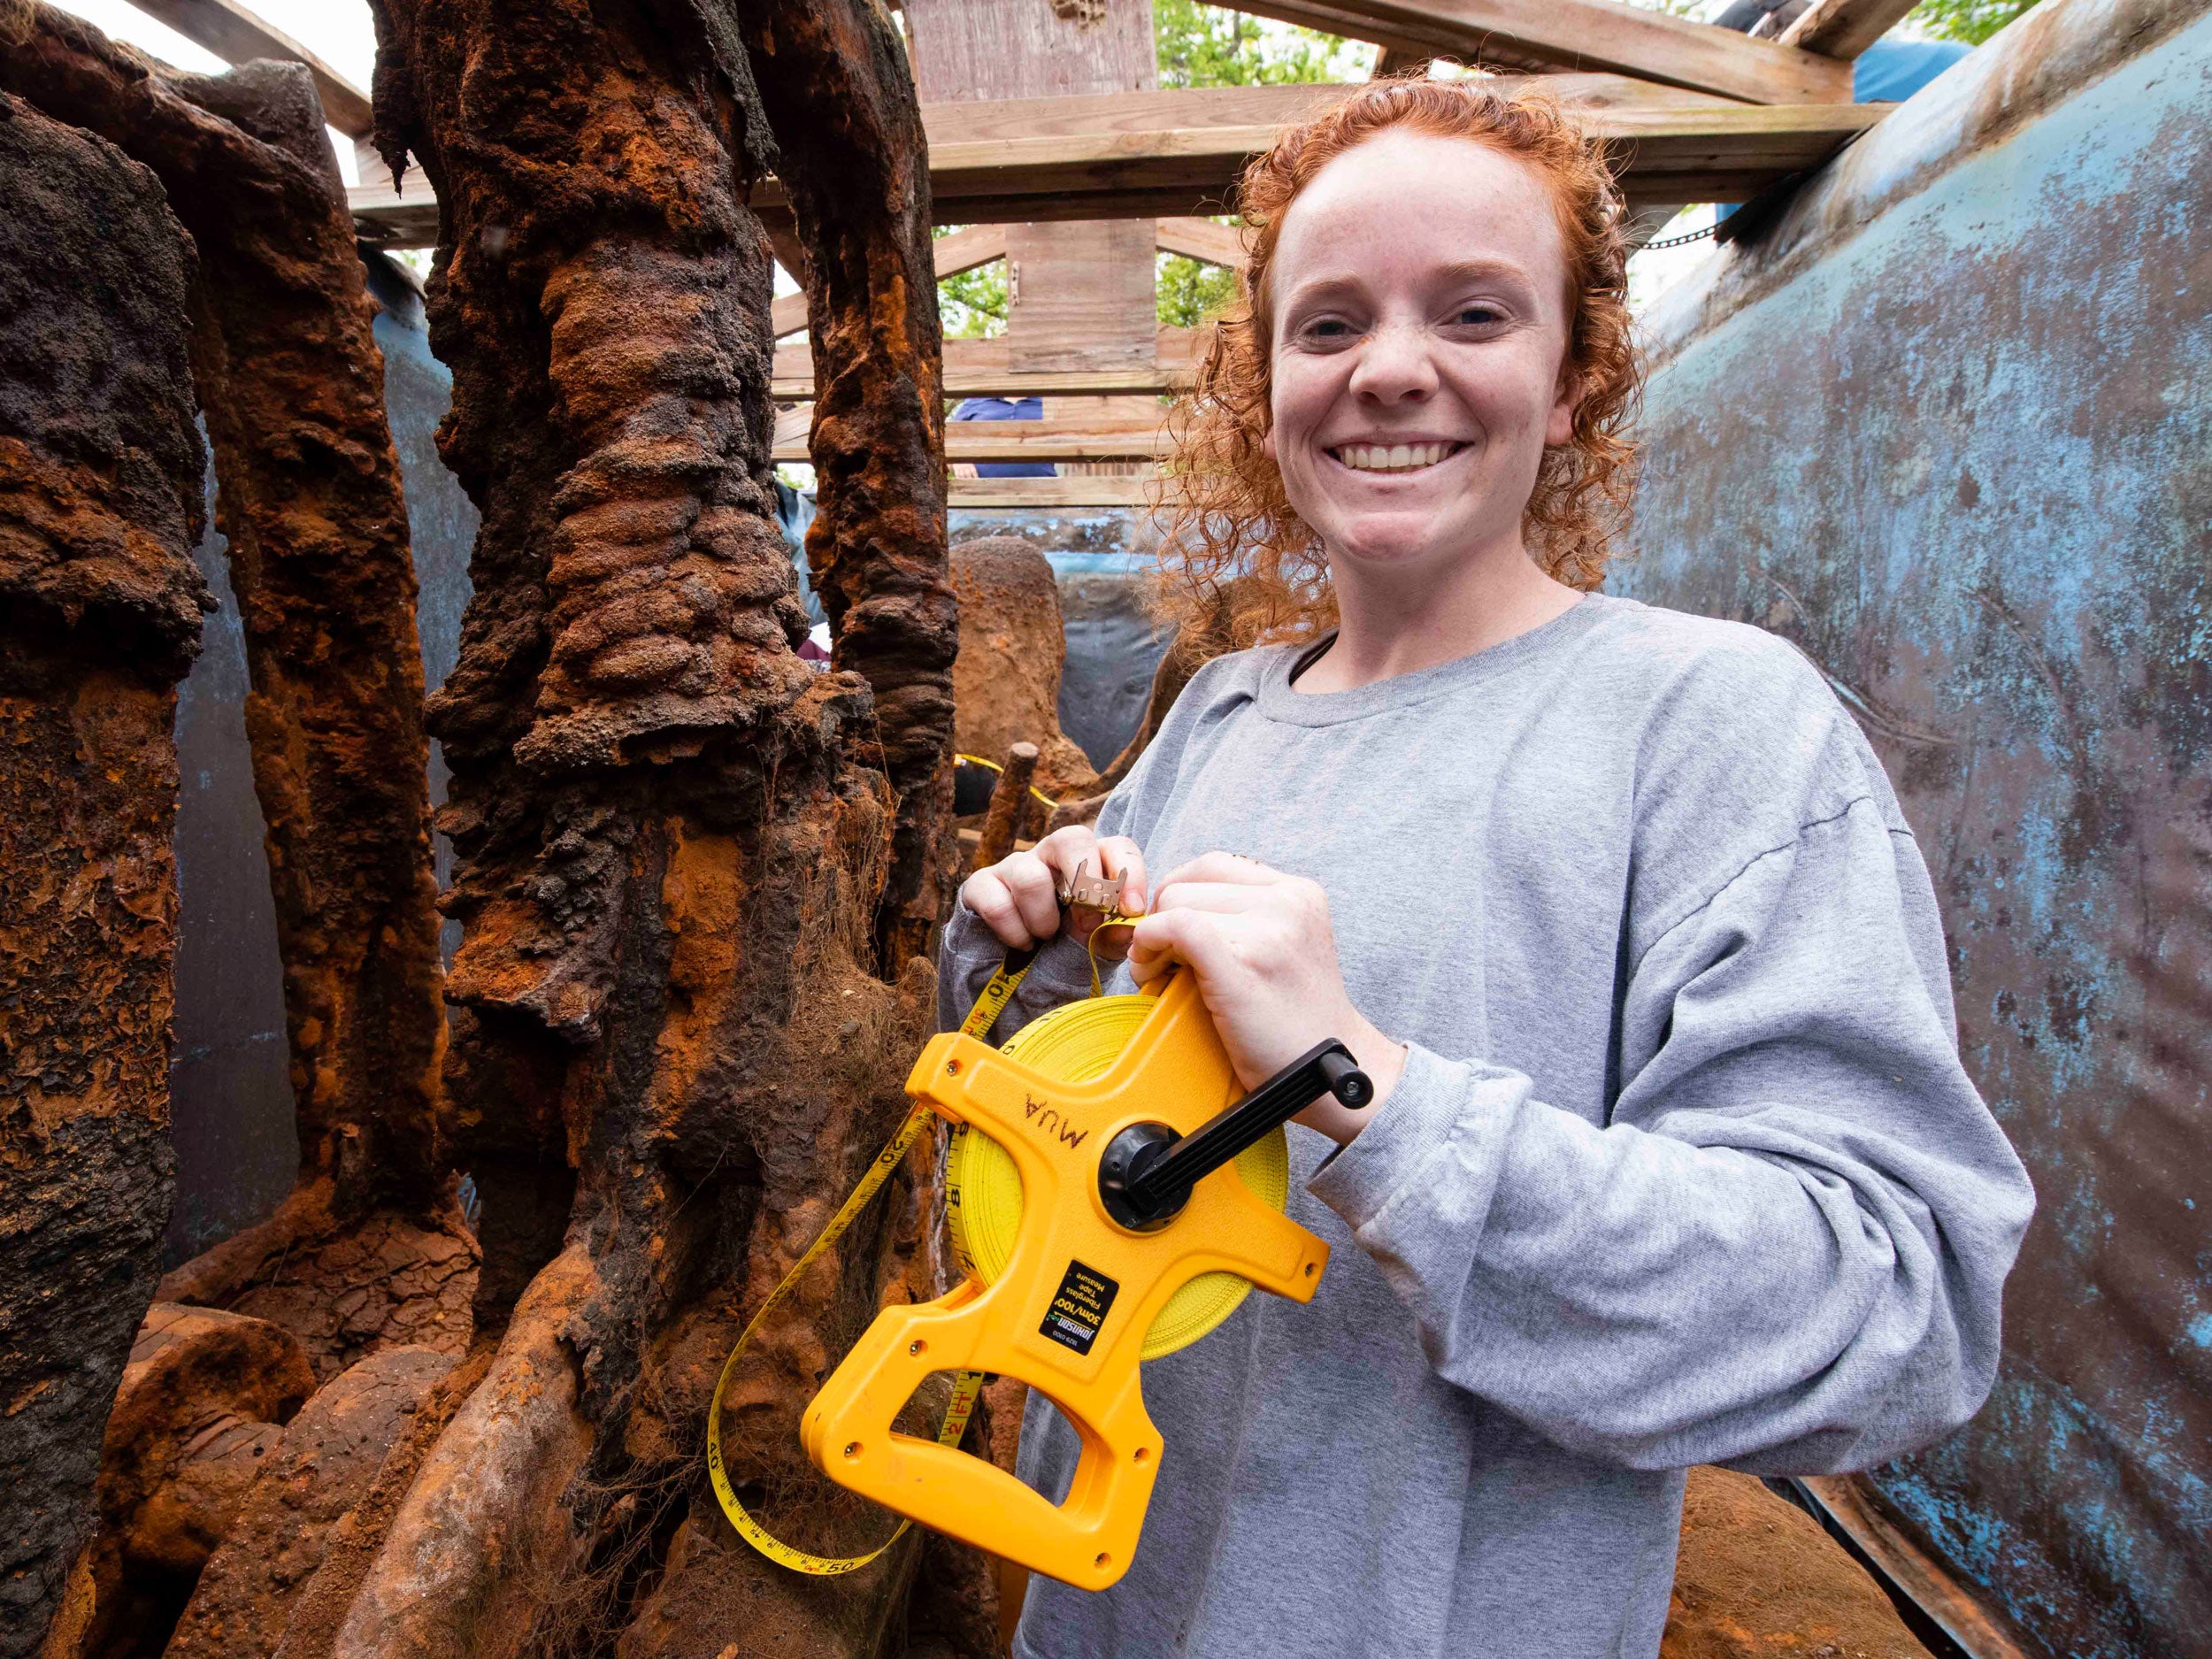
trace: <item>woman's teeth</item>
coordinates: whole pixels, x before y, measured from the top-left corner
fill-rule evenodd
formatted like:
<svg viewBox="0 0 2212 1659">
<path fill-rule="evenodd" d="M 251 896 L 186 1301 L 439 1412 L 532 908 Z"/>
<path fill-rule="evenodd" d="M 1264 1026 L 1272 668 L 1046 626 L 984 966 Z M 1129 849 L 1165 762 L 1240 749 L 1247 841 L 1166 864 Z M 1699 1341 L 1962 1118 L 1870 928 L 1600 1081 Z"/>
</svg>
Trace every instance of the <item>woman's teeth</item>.
<svg viewBox="0 0 2212 1659">
<path fill-rule="evenodd" d="M 1439 442 L 1386 446 L 1371 445 L 1347 445 L 1332 451 L 1343 465 L 1354 470 L 1384 472 L 1409 471 L 1438 464 L 1460 446 L 1455 444 Z"/>
</svg>

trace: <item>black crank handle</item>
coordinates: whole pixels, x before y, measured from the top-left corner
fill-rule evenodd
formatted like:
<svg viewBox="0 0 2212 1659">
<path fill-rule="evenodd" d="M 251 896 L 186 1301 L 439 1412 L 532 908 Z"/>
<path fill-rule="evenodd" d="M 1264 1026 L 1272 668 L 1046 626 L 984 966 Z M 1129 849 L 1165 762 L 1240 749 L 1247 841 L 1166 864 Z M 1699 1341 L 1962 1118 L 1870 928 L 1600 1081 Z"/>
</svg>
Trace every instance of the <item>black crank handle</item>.
<svg viewBox="0 0 2212 1659">
<path fill-rule="evenodd" d="M 1179 1211 L 1196 1182 L 1223 1166 L 1325 1093 L 1350 1110 L 1363 1110 L 1374 1098 L 1374 1086 L 1342 1042 L 1331 1039 L 1321 1043 L 1192 1133 L 1173 1141 L 1129 1148 L 1126 1171 L 1118 1171 L 1109 1195 L 1110 1210 L 1123 1211 L 1135 1223 L 1153 1225 Z"/>
</svg>

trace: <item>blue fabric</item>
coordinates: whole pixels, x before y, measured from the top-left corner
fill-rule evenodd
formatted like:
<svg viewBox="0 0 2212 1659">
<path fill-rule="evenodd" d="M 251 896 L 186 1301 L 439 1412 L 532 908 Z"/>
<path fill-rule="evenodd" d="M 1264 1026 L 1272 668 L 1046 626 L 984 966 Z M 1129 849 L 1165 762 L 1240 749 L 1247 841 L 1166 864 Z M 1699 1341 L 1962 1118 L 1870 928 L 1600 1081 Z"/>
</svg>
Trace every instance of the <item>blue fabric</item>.
<svg viewBox="0 0 2212 1659">
<path fill-rule="evenodd" d="M 1902 102 L 1969 54 L 1973 49 L 1962 42 L 1886 38 L 1875 43 L 1854 63 L 1854 98 L 1855 102 Z"/>
<path fill-rule="evenodd" d="M 982 420 L 1039 420 L 1043 417 L 1042 398 L 1033 396 L 1016 399 L 974 397 L 961 400 L 949 418 L 953 421 Z M 1057 470 L 1049 463 L 986 463 L 976 465 L 977 476 L 986 478 L 1055 477 Z"/>
<path fill-rule="evenodd" d="M 779 527 L 789 549 L 797 579 L 799 596 L 810 625 L 820 626 L 827 620 L 821 601 L 812 589 L 804 544 L 806 533 L 817 513 L 814 495 L 796 490 L 779 480 L 774 482 Z"/>
</svg>

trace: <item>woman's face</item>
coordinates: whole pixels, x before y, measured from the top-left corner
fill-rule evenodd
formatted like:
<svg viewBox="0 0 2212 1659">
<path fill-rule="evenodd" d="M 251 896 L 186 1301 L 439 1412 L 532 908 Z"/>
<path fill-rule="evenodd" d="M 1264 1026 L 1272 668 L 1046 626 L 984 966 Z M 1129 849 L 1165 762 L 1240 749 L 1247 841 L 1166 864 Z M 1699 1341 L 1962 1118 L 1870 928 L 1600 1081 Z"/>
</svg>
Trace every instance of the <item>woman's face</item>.
<svg viewBox="0 0 2212 1659">
<path fill-rule="evenodd" d="M 1392 131 L 1336 157 L 1310 181 L 1285 213 L 1272 268 L 1271 416 L 1265 449 L 1279 468 L 1289 502 L 1322 540 L 1339 583 L 1364 571 L 1413 576 L 1497 549 L 1520 550 L 1520 526 L 1545 448 L 1569 441 L 1573 403 L 1561 376 L 1568 334 L 1564 247 L 1548 192 L 1531 166 L 1473 141 Z"/>
</svg>

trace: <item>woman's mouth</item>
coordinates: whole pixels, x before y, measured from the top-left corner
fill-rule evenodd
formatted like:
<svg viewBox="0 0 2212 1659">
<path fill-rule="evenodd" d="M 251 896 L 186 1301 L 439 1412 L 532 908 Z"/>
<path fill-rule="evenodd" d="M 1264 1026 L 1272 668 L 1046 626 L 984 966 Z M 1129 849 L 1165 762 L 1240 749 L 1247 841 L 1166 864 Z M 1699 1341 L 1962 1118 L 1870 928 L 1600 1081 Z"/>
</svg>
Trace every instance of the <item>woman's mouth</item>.
<svg viewBox="0 0 2212 1659">
<path fill-rule="evenodd" d="M 1453 441 L 1387 445 L 1356 443 L 1332 447 L 1325 451 L 1347 468 L 1359 472 L 1379 473 L 1404 473 L 1437 465 L 1467 446 Z"/>
</svg>

